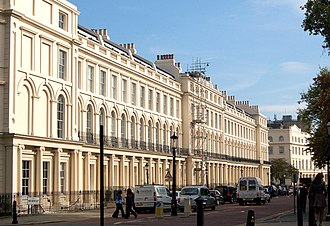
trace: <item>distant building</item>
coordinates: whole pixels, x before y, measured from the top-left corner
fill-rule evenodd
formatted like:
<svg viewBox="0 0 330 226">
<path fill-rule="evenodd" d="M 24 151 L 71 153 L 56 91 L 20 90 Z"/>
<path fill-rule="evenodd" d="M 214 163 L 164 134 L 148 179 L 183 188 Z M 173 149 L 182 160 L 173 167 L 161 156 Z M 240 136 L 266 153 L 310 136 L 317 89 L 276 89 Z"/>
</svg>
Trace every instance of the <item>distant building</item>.
<svg viewBox="0 0 330 226">
<path fill-rule="evenodd" d="M 269 130 L 268 134 L 269 146 L 269 160 L 283 158 L 289 163 L 299 170 L 299 178 L 314 178 L 317 173 L 322 172 L 327 175 L 326 169 L 319 169 L 314 166 L 314 163 L 311 159 L 312 156 L 310 152 L 306 151 L 308 143 L 309 133 L 303 131 L 299 126 L 303 124 L 298 120 L 293 120 L 291 115 L 285 115 L 282 120 L 276 120 L 272 121 L 268 120 L 268 126 Z"/>
</svg>

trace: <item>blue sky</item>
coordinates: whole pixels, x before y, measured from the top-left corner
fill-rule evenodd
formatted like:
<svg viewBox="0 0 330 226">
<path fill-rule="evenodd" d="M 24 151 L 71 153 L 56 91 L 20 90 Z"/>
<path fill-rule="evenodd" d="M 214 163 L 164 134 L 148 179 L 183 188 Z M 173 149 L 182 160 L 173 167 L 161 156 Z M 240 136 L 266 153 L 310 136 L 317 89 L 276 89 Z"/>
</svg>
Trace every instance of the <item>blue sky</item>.
<svg viewBox="0 0 330 226">
<path fill-rule="evenodd" d="M 146 0 L 68 0 L 79 8 L 80 13 L 79 24 L 91 29 L 106 28 L 111 40 L 117 43 L 134 43 L 138 54 L 151 61 L 155 61 L 158 54 L 174 54 L 176 62 L 180 62 L 184 71 L 197 59 L 209 63 L 206 73 L 210 76 L 213 84 L 217 84 L 220 90 L 226 90 L 228 95 L 233 95 L 239 101 L 247 100 L 252 105 L 258 105 L 263 115 L 270 119 L 274 119 L 274 114 L 279 119 L 284 115 L 290 114 L 296 117 L 296 109 L 304 106 L 298 105 L 300 93 L 306 91 L 321 67 L 328 66 L 329 57 L 322 47 L 323 38 L 319 36 L 310 36 L 300 27 L 305 16 L 300 8 L 307 0 L 206 0 L 202 1 L 192 0 L 168 0 L 164 1 Z"/>
</svg>

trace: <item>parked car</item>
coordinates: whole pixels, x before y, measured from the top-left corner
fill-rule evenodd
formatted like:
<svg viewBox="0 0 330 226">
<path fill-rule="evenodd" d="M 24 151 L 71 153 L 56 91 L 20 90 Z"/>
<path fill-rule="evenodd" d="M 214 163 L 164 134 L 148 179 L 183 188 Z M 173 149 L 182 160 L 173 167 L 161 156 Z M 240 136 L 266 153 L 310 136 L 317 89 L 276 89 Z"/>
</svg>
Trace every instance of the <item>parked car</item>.
<svg viewBox="0 0 330 226">
<path fill-rule="evenodd" d="M 215 189 L 217 190 L 223 195 L 225 203 L 226 202 L 233 203 L 237 201 L 236 192 L 237 194 L 237 189 L 235 187 L 231 186 L 228 186 L 224 185 L 222 186 L 216 186 Z"/>
<path fill-rule="evenodd" d="M 180 197 L 178 204 L 178 207 L 181 212 L 185 211 L 184 210 L 184 200 L 188 198 L 189 199 L 191 200 L 191 206 L 192 210 L 196 211 L 197 209 L 196 201 L 195 200 L 200 197 L 202 197 L 205 201 L 204 208 L 210 208 L 213 210 L 215 210 L 215 200 L 211 195 L 209 189 L 205 186 L 186 186 L 181 190 Z"/>
<path fill-rule="evenodd" d="M 267 187 L 268 192 L 272 198 L 273 197 L 278 196 L 278 191 L 276 190 L 278 190 L 276 186 L 275 185 L 271 185 Z"/>
<path fill-rule="evenodd" d="M 265 194 L 265 198 L 267 202 L 270 202 L 271 200 L 271 194 L 270 196 L 269 192 L 267 188 L 264 188 Z"/>
<path fill-rule="evenodd" d="M 221 193 L 217 190 L 210 190 L 210 192 L 211 196 L 215 198 L 215 204 L 217 205 L 221 204 L 222 206 L 225 202 L 224 203 L 224 199 Z"/>
</svg>

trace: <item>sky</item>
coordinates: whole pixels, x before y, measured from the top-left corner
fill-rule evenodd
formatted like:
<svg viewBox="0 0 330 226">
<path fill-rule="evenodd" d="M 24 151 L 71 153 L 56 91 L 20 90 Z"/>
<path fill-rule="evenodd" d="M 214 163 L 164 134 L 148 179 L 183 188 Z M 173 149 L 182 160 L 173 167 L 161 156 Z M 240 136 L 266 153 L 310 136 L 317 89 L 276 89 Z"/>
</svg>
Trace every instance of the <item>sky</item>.
<svg viewBox="0 0 330 226">
<path fill-rule="evenodd" d="M 168 0 L 164 1 L 146 0 L 67 0 L 78 7 L 79 15 L 79 24 L 90 29 L 107 29 L 111 40 L 116 43 L 134 43 L 138 55 L 154 62 L 157 56 L 163 54 L 174 54 L 175 61 L 180 63 L 184 72 L 197 60 L 210 65 L 206 69 L 206 75 L 211 77 L 212 84 L 217 84 L 220 91 L 227 90 L 227 95 L 234 96 L 237 101 L 249 101 L 250 105 L 258 105 L 261 113 L 271 120 L 281 119 L 283 115 L 291 115 L 296 118 L 297 108 L 304 108 L 303 104 L 297 104 L 301 97 L 301 93 L 306 92 L 319 72 L 321 67 L 328 67 L 330 58 L 327 53 L 322 47 L 324 37 L 318 36 L 311 36 L 301 28 L 305 13 L 299 7 L 305 4 L 306 0 L 181 0 Z"/>
</svg>

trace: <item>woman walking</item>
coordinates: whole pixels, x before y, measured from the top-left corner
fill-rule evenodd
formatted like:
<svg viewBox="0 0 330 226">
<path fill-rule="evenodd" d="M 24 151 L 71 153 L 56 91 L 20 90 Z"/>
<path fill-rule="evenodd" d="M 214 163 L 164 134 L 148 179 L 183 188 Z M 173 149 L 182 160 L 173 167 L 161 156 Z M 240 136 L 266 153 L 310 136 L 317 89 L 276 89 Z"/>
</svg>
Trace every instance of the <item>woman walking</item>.
<svg viewBox="0 0 330 226">
<path fill-rule="evenodd" d="M 323 176 L 324 177 L 322 173 L 318 173 L 312 182 L 309 193 L 309 196 L 310 206 L 314 208 L 314 213 L 315 219 L 314 226 L 317 226 L 317 221 L 319 222 L 319 226 L 322 226 L 322 223 L 324 215 L 324 210 L 326 206 L 326 200 L 327 192 L 325 184 L 323 180 Z"/>
<path fill-rule="evenodd" d="M 123 207 L 122 196 L 122 192 L 123 191 L 119 190 L 117 195 L 116 202 L 116 209 L 112 216 L 114 218 L 118 218 L 119 211 L 121 211 L 122 216 L 124 219 L 125 215 Z"/>
</svg>

